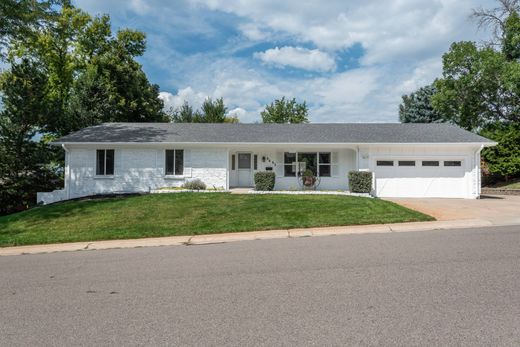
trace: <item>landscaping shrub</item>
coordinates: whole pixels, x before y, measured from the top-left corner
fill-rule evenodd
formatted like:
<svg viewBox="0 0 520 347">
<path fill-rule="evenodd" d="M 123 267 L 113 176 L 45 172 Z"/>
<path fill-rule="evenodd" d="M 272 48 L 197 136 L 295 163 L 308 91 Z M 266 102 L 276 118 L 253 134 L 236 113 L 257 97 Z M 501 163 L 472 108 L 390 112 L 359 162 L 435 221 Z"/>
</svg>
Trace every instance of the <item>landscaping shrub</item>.
<svg viewBox="0 0 520 347">
<path fill-rule="evenodd" d="M 205 190 L 206 188 L 206 186 L 204 182 L 203 182 L 199 179 L 195 179 L 190 181 L 185 182 L 182 186 L 182 188 L 193 190 Z"/>
<path fill-rule="evenodd" d="M 367 171 L 350 171 L 348 174 L 350 189 L 351 192 L 358 193 L 370 193 L 372 189 L 372 173 Z"/>
<path fill-rule="evenodd" d="M 259 172 L 255 173 L 254 177 L 255 185 L 255 190 L 260 191 L 271 191 L 274 189 L 275 183 L 275 173 L 271 171 L 268 171 L 264 172 Z"/>
</svg>

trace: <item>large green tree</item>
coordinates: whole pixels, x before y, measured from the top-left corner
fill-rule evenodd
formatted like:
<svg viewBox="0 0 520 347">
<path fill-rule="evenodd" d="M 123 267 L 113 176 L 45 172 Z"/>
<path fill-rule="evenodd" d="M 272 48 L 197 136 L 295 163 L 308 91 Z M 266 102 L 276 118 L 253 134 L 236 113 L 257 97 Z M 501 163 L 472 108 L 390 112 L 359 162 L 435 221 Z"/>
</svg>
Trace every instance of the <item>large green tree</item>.
<svg viewBox="0 0 520 347">
<path fill-rule="evenodd" d="M 265 107 L 265 108 L 261 113 L 263 123 L 308 123 L 308 110 L 306 102 L 298 103 L 295 98 L 288 100 L 284 97 L 280 98 L 282 99 L 277 99 L 273 102 Z"/>
<path fill-rule="evenodd" d="M 27 40 L 12 42 L 9 52 L 11 62 L 21 57 L 29 57 L 44 66 L 47 76 L 46 95 L 49 111 L 47 119 L 42 126 L 42 130 L 59 135 L 63 135 L 82 127 L 109 121 L 166 121 L 162 102 L 158 97 L 158 86 L 150 84 L 140 65 L 135 59 L 144 53 L 146 44 L 144 33 L 127 29 L 120 30 L 114 36 L 111 31 L 110 19 L 107 15 L 94 17 L 70 5 L 63 5 L 59 14 L 53 18 L 53 23 L 39 30 Z"/>
<path fill-rule="evenodd" d="M 38 124 L 46 117 L 46 102 L 45 93 L 46 77 L 41 67 L 26 59 L 22 60 L 11 65 L 11 69 L 2 74 L 0 81 L 3 95 L 3 109 L 0 114 L 0 215 L 6 213 L 23 209 L 34 204 L 36 191 L 53 190 L 59 182 L 57 164 L 53 159 L 53 152 L 45 142 L 34 139 L 40 134 Z"/>
<path fill-rule="evenodd" d="M 453 43 L 447 53 L 443 55 L 443 76 L 435 82 L 436 94 L 431 98 L 434 108 L 455 123 L 469 130 L 478 130 L 496 122 L 515 123 L 520 121 L 520 19 L 519 14 L 520 6 L 518 0 L 499 0 L 499 7 L 491 9 L 480 9 L 473 12 L 480 26 L 487 26 L 493 31 L 493 37 L 490 43 L 483 45 L 465 41 Z"/>
<path fill-rule="evenodd" d="M 0 114 L 0 182 L 2 190 L 0 196 L 1 214 L 34 204 L 36 191 L 51 190 L 56 187 L 56 174 L 60 173 L 55 164 L 63 161 L 63 153 L 48 147 L 47 142 L 57 137 L 86 126 L 112 121 L 124 122 L 167 121 L 159 95 L 157 86 L 150 83 L 135 58 L 144 53 L 146 44 L 144 33 L 124 28 L 113 35 L 108 15 L 93 17 L 72 5 L 67 1 L 8 0 L 0 4 L 0 13 L 8 16 L 0 18 L 0 23 L 7 26 L 0 28 L 1 42 L 6 53 L 3 57 L 10 68 L 1 74 L 0 94 L 2 98 L 3 108 Z"/>
<path fill-rule="evenodd" d="M 402 102 L 399 107 L 399 120 L 403 123 L 429 123 L 442 122 L 444 120 L 441 114 L 435 110 L 431 104 L 431 99 L 435 92 L 435 87 L 431 85 L 421 87 L 421 88 L 411 94 L 402 96 Z"/>
</svg>

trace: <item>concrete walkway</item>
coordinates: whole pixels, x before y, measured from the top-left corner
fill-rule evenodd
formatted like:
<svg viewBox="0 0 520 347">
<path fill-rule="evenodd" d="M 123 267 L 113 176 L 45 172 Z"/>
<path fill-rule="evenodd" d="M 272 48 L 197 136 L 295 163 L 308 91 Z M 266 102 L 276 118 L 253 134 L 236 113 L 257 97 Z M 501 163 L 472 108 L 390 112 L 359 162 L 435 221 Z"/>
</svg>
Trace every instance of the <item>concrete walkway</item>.
<svg viewBox="0 0 520 347">
<path fill-rule="evenodd" d="M 179 236 L 152 238 L 82 242 L 55 244 L 21 246 L 0 248 L 0 256 L 48 253 L 67 251 L 94 250 L 161 246 L 185 246 L 232 242 L 239 241 L 305 237 L 376 233 L 384 233 L 418 231 L 450 229 L 480 227 L 486 227 L 498 225 L 510 225 L 506 223 L 501 224 L 484 219 L 462 219 L 460 220 L 443 220 L 439 221 L 368 225 L 325 227 L 317 228 L 291 229 L 245 232 L 184 236 Z"/>
</svg>

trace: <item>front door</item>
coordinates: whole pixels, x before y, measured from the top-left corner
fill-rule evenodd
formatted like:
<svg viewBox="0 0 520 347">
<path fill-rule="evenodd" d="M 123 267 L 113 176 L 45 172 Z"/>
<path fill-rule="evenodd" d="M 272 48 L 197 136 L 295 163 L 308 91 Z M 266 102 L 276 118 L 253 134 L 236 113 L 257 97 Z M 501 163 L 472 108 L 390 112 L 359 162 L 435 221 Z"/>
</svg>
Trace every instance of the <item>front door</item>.
<svg viewBox="0 0 520 347">
<path fill-rule="evenodd" d="M 251 161 L 251 153 L 238 153 L 238 186 L 243 187 L 248 187 L 252 186 L 252 173 L 251 166 L 252 168 Z"/>
</svg>

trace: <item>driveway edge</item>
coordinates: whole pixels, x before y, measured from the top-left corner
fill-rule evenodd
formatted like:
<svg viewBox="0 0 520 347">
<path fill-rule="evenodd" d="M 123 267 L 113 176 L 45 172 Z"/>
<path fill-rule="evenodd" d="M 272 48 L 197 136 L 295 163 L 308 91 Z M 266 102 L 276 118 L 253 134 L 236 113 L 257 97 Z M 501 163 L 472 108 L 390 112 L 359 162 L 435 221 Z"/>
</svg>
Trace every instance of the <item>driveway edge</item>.
<svg viewBox="0 0 520 347">
<path fill-rule="evenodd" d="M 386 224 L 343 226 L 290 229 L 244 232 L 185 236 L 158 237 L 152 238 L 97 241 L 21 246 L 0 248 L 0 256 L 48 253 L 72 251 L 118 249 L 144 247 L 165 246 L 198 245 L 244 241 L 273 239 L 343 235 L 421 231 L 464 228 L 485 227 L 500 225 L 490 221 L 481 219 L 465 219 L 461 220 L 421 222 Z"/>
</svg>

